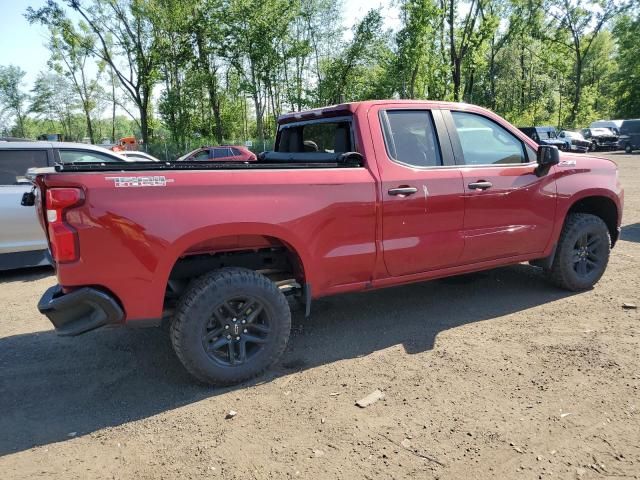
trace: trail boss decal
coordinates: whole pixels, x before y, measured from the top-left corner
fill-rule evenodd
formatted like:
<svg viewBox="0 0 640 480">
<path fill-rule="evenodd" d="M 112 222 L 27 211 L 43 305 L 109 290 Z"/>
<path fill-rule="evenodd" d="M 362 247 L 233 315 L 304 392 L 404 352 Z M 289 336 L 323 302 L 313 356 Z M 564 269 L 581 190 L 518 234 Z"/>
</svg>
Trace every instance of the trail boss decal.
<svg viewBox="0 0 640 480">
<path fill-rule="evenodd" d="M 576 165 L 576 161 L 574 160 L 563 160 L 558 163 L 558 166 L 574 166 Z"/>
<path fill-rule="evenodd" d="M 131 187 L 165 187 L 169 183 L 174 182 L 174 179 L 168 179 L 164 176 L 125 176 L 121 177 L 105 177 L 105 180 L 113 181 L 116 188 Z"/>
</svg>

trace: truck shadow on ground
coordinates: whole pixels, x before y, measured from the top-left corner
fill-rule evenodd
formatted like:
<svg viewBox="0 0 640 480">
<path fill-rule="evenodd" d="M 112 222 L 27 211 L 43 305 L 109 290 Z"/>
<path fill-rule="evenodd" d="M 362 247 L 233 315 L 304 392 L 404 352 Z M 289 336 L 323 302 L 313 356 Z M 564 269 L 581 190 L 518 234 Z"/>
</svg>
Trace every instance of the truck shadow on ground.
<svg viewBox="0 0 640 480">
<path fill-rule="evenodd" d="M 634 223 L 636 224 L 625 225 L 621 229 L 620 239 L 626 241 L 640 243 L 640 223 Z"/>
<path fill-rule="evenodd" d="M 0 284 L 18 282 L 26 283 L 39 280 L 52 275 L 56 273 L 51 266 L 41 266 L 39 267 L 35 267 L 4 271 L 0 271 Z"/>
<path fill-rule="evenodd" d="M 106 427 L 115 426 L 147 417 L 210 397 L 245 388 L 250 384 L 218 389 L 195 384 L 181 366 L 172 351 L 166 332 L 160 329 L 135 330 L 122 328 L 94 331 L 77 338 L 62 338 L 49 331 L 0 338 L 0 456 L 90 433 Z M 571 294 L 550 286 L 537 270 L 523 265 L 518 265 L 476 274 L 358 294 L 341 295 L 314 302 L 312 319 L 305 319 L 300 311 L 295 313 L 293 331 L 288 350 L 280 364 L 253 384 L 265 383 L 289 374 L 340 360 L 359 357 L 401 343 L 409 354 L 428 351 L 433 347 L 439 332 L 474 322 L 489 320 L 566 297 Z"/>
</svg>

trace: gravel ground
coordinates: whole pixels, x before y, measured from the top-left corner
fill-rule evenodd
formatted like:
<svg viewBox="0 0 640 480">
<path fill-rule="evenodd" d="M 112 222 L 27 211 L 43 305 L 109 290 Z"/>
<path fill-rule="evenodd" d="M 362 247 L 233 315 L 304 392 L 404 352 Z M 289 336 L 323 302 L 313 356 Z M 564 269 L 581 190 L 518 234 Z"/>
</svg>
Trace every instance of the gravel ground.
<svg viewBox="0 0 640 480">
<path fill-rule="evenodd" d="M 495 478 L 510 479 L 640 477 L 640 311 L 623 308 L 623 303 L 640 303 L 640 155 L 609 154 L 619 163 L 626 196 L 622 238 L 614 250 L 606 274 L 594 290 L 576 295 L 549 286 L 538 271 L 523 264 L 467 276 L 317 301 L 311 321 L 296 315 L 291 343 L 283 361 L 260 381 L 232 388 L 213 389 L 193 384 L 172 353 L 166 334 L 162 330 L 105 329 L 74 338 L 58 338 L 35 306 L 42 292 L 55 281 L 49 269 L 0 273 L 0 478 L 65 478 L 154 479 L 171 478 L 277 479 Z M 353 403 L 378 388 L 386 397 L 363 410 Z M 233 419 L 224 419 L 229 409 L 238 412 Z"/>
</svg>

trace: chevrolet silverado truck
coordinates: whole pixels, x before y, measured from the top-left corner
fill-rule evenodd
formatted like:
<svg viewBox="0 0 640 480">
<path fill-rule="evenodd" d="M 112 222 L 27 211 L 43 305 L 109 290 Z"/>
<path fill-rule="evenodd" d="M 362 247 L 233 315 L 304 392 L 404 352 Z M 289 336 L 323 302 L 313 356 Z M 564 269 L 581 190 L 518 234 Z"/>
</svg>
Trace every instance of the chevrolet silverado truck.
<svg viewBox="0 0 640 480">
<path fill-rule="evenodd" d="M 187 371 L 202 382 L 219 385 L 238 383 L 258 375 L 281 357 L 289 337 L 291 318 L 288 296 L 297 296 L 309 315 L 313 298 L 380 288 L 528 262 L 543 270 L 554 284 L 573 291 L 589 289 L 601 278 L 619 233 L 624 198 L 615 163 L 606 159 L 562 153 L 552 146 L 540 146 L 500 117 L 480 107 L 456 103 L 388 100 L 351 103 L 280 116 L 274 151 L 260 154 L 256 162 L 182 162 L 58 165 L 55 172 L 35 175 L 32 197 L 49 242 L 59 284 L 45 292 L 38 306 L 61 335 L 76 335 L 105 325 L 158 326 L 166 319 L 175 352 Z"/>
</svg>

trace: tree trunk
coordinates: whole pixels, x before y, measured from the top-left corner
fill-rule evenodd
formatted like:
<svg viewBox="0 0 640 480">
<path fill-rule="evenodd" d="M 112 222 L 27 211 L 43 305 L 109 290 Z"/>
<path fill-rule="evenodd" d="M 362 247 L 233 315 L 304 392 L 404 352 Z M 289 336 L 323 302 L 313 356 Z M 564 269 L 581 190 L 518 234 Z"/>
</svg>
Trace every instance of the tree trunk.
<svg viewBox="0 0 640 480">
<path fill-rule="evenodd" d="M 575 122 L 578 114 L 581 98 L 581 80 L 583 65 L 583 59 L 578 55 L 576 59 L 576 72 L 575 89 L 573 103 L 571 113 L 569 120 L 569 126 L 571 127 L 575 126 Z"/>
<path fill-rule="evenodd" d="M 116 110 L 116 106 L 115 83 L 115 79 L 113 73 L 113 69 L 111 69 L 111 73 L 112 95 L 112 119 L 111 140 L 114 144 L 115 140 Z"/>
<path fill-rule="evenodd" d="M 411 74 L 409 89 L 409 98 L 411 99 L 415 99 L 415 85 L 419 68 L 419 66 L 415 65 Z"/>
<path fill-rule="evenodd" d="M 84 110 L 87 126 L 87 131 L 90 141 L 91 145 L 96 143 L 94 137 L 93 127 L 88 104 L 85 102 L 83 102 L 83 112 Z"/>
<path fill-rule="evenodd" d="M 490 88 L 490 106 L 491 110 L 496 110 L 496 98 L 495 100 L 496 93 L 495 70 L 495 59 L 496 53 L 493 39 L 492 38 L 491 47 L 490 62 L 489 66 Z"/>
<path fill-rule="evenodd" d="M 209 61 L 205 47 L 205 40 L 201 33 L 196 31 L 196 41 L 198 49 L 198 58 L 201 69 L 205 75 L 207 80 L 206 82 L 209 100 L 209 106 L 214 117 L 214 127 L 216 140 L 218 144 L 222 144 L 224 135 L 220 109 L 220 101 L 218 91 L 217 76 L 217 68 L 211 69 L 211 65 Z"/>
<path fill-rule="evenodd" d="M 140 124 L 141 134 L 143 145 L 144 151 L 148 151 L 149 132 L 148 115 L 148 108 L 150 87 L 142 86 L 142 93 L 138 100 L 138 105 L 140 116 Z"/>
<path fill-rule="evenodd" d="M 461 60 L 457 57 L 453 59 L 452 78 L 453 76 L 453 87 L 454 101 L 459 103 L 460 99 L 461 73 Z"/>
</svg>

